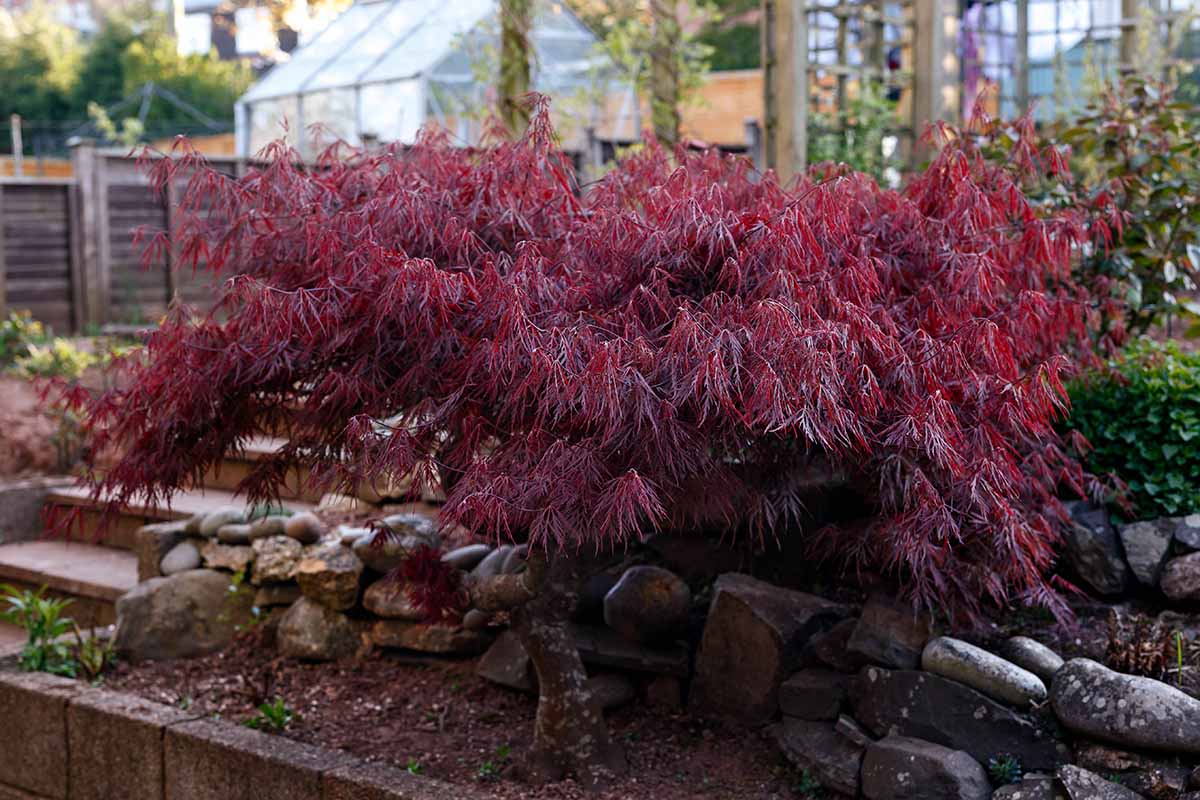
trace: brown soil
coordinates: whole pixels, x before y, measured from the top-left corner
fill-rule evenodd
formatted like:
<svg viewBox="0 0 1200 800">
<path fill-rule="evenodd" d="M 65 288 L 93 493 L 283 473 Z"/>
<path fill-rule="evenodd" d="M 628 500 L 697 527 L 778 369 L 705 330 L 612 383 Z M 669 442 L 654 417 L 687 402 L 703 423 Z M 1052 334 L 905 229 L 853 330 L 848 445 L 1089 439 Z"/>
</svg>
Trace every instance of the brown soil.
<svg viewBox="0 0 1200 800">
<path fill-rule="evenodd" d="M 694 720 L 679 710 L 654 709 L 639 701 L 607 716 L 614 738 L 626 747 L 631 776 L 601 795 L 589 794 L 570 781 L 536 787 L 521 781 L 520 761 L 531 740 L 536 698 L 491 685 L 474 675 L 475 662 L 374 655 L 358 662 L 308 664 L 277 658 L 274 648 L 247 638 L 222 653 L 191 660 L 118 665 L 105 681 L 109 687 L 239 723 L 255 715 L 257 705 L 280 696 L 301 718 L 282 734 L 293 739 L 346 751 L 366 760 L 384 762 L 448 782 L 485 787 L 488 797 L 538 800 L 651 798 L 662 800 L 702 797 L 741 800 L 797 797 L 798 774 L 785 764 L 775 745 L 758 732 Z"/>
<path fill-rule="evenodd" d="M 44 411 L 45 406 L 35 385 L 24 379 L 8 376 L 0 376 L 0 478 L 22 477 L 59 471 L 59 456 L 53 440 L 58 431 L 58 423 Z"/>
</svg>

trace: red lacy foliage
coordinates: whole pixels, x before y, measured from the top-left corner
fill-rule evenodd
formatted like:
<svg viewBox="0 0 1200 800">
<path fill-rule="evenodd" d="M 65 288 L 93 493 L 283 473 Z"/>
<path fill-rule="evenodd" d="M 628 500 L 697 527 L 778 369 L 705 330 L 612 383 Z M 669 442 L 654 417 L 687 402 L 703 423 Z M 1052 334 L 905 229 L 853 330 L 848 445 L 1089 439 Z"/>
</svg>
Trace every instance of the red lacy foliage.
<svg viewBox="0 0 1200 800">
<path fill-rule="evenodd" d="M 1060 603 L 1049 575 L 1064 516 L 1055 494 L 1064 484 L 1083 492 L 1085 477 L 1051 429 L 1066 400 L 1059 374 L 1071 365 L 1062 353 L 1088 345 L 1086 299 L 1071 283 L 1071 258 L 1086 229 L 1076 216 L 1035 213 L 1007 170 L 993 167 L 966 143 L 948 147 L 903 191 L 884 190 L 857 173 L 786 190 L 739 160 L 710 152 L 669 155 L 650 145 L 582 194 L 541 109 L 524 139 L 467 153 L 430 133 L 404 152 L 329 153 L 311 170 L 280 144 L 268 149 L 266 165 L 238 179 L 162 159 L 152 168 L 157 185 L 190 174 L 178 231 L 184 258 L 229 275 L 220 307 L 202 319 L 176 308 L 117 389 L 92 402 L 87 414 L 97 453 L 119 448 L 121 457 L 96 485 L 119 501 L 138 491 L 163 499 L 267 423 L 289 425 L 290 446 L 262 462 L 242 486 L 255 498 L 269 496 L 286 469 L 307 464 L 327 486 L 416 473 L 445 485 L 444 520 L 497 539 L 526 538 L 536 547 L 605 548 L 662 527 L 719 525 L 755 536 L 807 536 L 815 554 L 897 576 L 915 602 L 972 614 L 987 602 Z M 828 465 L 868 488 L 877 506 L 872 519 L 855 529 L 799 530 L 801 476 L 814 464 Z"/>
<path fill-rule="evenodd" d="M 461 584 L 461 572 L 441 560 L 441 551 L 422 544 L 416 550 L 409 552 L 396 570 L 394 576 L 399 582 L 398 586 L 408 593 L 409 600 L 431 621 L 459 620 L 470 602 Z"/>
</svg>

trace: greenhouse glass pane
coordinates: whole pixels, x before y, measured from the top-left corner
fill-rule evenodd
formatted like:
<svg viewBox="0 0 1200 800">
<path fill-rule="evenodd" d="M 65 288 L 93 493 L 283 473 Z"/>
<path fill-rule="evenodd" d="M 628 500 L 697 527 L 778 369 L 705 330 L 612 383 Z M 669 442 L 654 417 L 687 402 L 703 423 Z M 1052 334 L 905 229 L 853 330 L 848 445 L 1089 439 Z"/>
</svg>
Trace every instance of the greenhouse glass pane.
<svg viewBox="0 0 1200 800">
<path fill-rule="evenodd" d="M 418 43 L 418 33 L 428 22 L 429 18 L 444 15 L 443 4 L 429 0 L 392 0 L 389 11 L 377 20 L 348 48 L 323 67 L 310 83 L 308 88 L 315 89 L 356 85 L 382 60 L 398 50 L 411 53 L 419 59 L 423 56 L 430 64 L 439 57 L 444 48 L 444 44 L 432 43 L 432 47 Z"/>
<path fill-rule="evenodd" d="M 355 124 L 356 116 L 356 102 L 354 89 L 335 89 L 303 95 L 301 100 L 305 130 L 301 135 L 301 152 L 307 156 L 314 155 L 322 149 L 340 139 L 358 145 L 359 139 Z"/>
<path fill-rule="evenodd" d="M 361 107 L 360 128 L 364 135 L 373 135 L 383 142 L 400 142 L 408 145 L 414 142 L 424 120 L 425 100 L 422 82 L 419 78 L 387 84 L 371 84 L 361 87 Z"/>
<path fill-rule="evenodd" d="M 402 45 L 395 47 L 362 77 L 362 82 L 379 82 L 413 77 L 428 70 L 454 48 L 464 35 L 495 11 L 496 3 L 492 0 L 456 0 L 452 4 L 430 0 L 420 0 L 434 6 L 435 10 L 421 24 L 407 35 Z"/>
<path fill-rule="evenodd" d="M 298 113 L 297 101 L 294 97 L 278 100 L 264 100 L 247 105 L 247 113 L 250 127 L 249 146 L 251 155 L 255 154 L 265 146 L 284 137 L 283 122 L 288 122 L 287 140 L 294 145 L 297 140 L 296 129 Z"/>
</svg>

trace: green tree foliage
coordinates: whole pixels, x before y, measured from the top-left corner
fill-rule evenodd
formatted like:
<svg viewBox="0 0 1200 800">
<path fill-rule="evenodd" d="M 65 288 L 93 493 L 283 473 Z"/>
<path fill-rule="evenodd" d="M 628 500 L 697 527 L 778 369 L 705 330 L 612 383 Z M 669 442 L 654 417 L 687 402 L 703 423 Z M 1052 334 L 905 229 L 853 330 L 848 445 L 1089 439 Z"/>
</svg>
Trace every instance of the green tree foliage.
<svg viewBox="0 0 1200 800">
<path fill-rule="evenodd" d="M 881 89 L 871 83 L 864 83 L 857 95 L 849 100 L 844 110 L 828 114 L 816 114 L 810 129 L 807 159 L 809 164 L 818 165 L 823 163 L 846 164 L 855 170 L 873 176 L 877 182 L 884 183 L 889 162 L 884 149 L 885 139 L 896 126 L 895 103 L 887 100 Z"/>
<path fill-rule="evenodd" d="M 250 67 L 240 62 L 220 60 L 215 53 L 200 55 L 180 55 L 160 13 L 144 12 L 126 16 L 115 12 L 106 17 L 98 33 L 86 40 L 58 21 L 47 7 L 39 5 L 15 15 L 0 10 L 0 118 L 15 113 L 34 124 L 62 123 L 64 129 L 97 116 L 89 111 L 90 104 L 105 109 L 137 93 L 147 81 L 166 89 L 204 114 L 219 121 L 232 122 L 233 102 L 254 80 Z M 195 124 L 195 118 L 172 104 L 157 100 L 150 105 L 144 128 L 151 133 L 168 133 L 181 124 Z M 135 116 L 139 106 L 132 104 L 113 117 Z M 112 119 L 117 130 L 128 130 L 122 118 Z"/>
<path fill-rule="evenodd" d="M 1200 353 L 1186 353 L 1173 344 L 1162 345 L 1141 339 L 1110 364 L 1108 370 L 1089 375 L 1069 387 L 1073 410 L 1065 428 L 1082 434 L 1091 446 L 1082 453 L 1085 466 L 1095 474 L 1111 473 L 1128 485 L 1130 500 L 1137 518 L 1183 515 L 1200 511 L 1200 378 Z"/>
<path fill-rule="evenodd" d="M 757 69 L 761 63 L 760 18 L 761 0 L 713 0 L 712 5 L 717 13 L 711 18 L 698 35 L 698 41 L 711 50 L 711 69 L 716 70 Z"/>
</svg>

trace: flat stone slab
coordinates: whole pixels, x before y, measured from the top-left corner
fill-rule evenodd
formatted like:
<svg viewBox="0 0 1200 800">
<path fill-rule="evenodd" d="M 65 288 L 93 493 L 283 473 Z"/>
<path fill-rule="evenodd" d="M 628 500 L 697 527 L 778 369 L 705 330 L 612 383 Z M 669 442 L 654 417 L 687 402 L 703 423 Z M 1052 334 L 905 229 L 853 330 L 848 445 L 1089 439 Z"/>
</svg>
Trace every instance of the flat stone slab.
<svg viewBox="0 0 1200 800">
<path fill-rule="evenodd" d="M 138 583 L 137 556 L 130 551 L 84 543 L 53 540 L 39 540 L 0 545 L 0 582 L 16 582 L 38 586 L 43 585 L 62 593 L 109 602 L 114 602 Z"/>
</svg>

